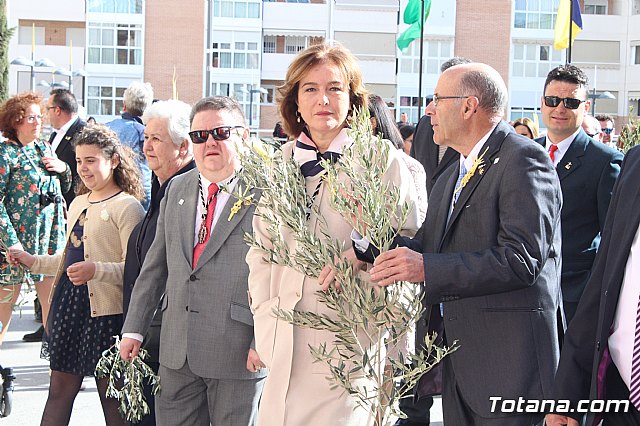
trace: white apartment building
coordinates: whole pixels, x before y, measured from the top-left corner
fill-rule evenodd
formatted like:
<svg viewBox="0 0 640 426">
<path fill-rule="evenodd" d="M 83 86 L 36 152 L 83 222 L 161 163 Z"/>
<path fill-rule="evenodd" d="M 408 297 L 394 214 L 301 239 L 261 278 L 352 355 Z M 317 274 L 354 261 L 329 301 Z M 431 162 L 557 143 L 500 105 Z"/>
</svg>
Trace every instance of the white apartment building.
<svg viewBox="0 0 640 426">
<path fill-rule="evenodd" d="M 177 92 L 180 98 L 191 103 L 203 95 L 232 95 L 243 105 L 252 128 L 266 135 L 278 119 L 275 101 L 277 87 L 282 84 L 287 68 L 295 54 L 311 44 L 326 40 L 336 40 L 348 47 L 358 57 L 369 90 L 380 95 L 394 108 L 397 115 L 406 111 L 413 123 L 419 119 L 418 96 L 419 40 L 414 41 L 406 52 L 399 52 L 395 43 L 397 36 L 408 27 L 401 19 L 408 0 L 184 0 L 62 0 L 55 2 L 45 0 L 9 1 L 8 24 L 19 28 L 10 45 L 9 58 L 30 58 L 33 49 L 35 59 L 50 58 L 49 65 L 35 67 L 36 89 L 46 93 L 52 84 L 68 84 L 69 78 L 59 66 L 77 72 L 82 68 L 88 75 L 72 77 L 74 92 L 88 113 L 104 123 L 121 112 L 123 91 L 134 79 L 152 82 L 158 98 L 165 99 Z M 509 119 L 533 115 L 539 108 L 545 76 L 552 67 L 565 62 L 565 51 L 553 50 L 553 30 L 559 0 L 433 0 L 424 33 L 422 106 L 433 93 L 442 62 L 457 54 L 492 65 L 502 74 L 510 89 Z M 640 93 L 640 0 L 581 0 L 584 27 L 573 48 L 572 63 L 585 69 L 591 80 L 597 111 L 625 118 L 631 106 L 638 112 Z M 30 66 L 10 65 L 10 88 L 13 93 L 30 88 Z M 598 98 L 605 90 L 614 95 L 615 99 Z"/>
</svg>

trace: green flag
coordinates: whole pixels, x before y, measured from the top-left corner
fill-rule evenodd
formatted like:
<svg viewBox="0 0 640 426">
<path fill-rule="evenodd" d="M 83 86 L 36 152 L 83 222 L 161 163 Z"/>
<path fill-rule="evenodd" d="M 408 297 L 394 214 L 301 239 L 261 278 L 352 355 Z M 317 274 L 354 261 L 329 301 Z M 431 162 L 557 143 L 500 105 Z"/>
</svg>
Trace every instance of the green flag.
<svg viewBox="0 0 640 426">
<path fill-rule="evenodd" d="M 409 0 L 403 15 L 404 23 L 412 25 L 404 31 L 397 39 L 397 45 L 399 49 L 403 50 L 407 48 L 414 39 L 421 37 L 422 32 L 422 25 L 426 20 L 429 14 L 431 5 L 431 0 L 424 0 L 425 10 L 424 18 L 420 21 L 420 15 L 422 4 L 422 0 Z"/>
</svg>

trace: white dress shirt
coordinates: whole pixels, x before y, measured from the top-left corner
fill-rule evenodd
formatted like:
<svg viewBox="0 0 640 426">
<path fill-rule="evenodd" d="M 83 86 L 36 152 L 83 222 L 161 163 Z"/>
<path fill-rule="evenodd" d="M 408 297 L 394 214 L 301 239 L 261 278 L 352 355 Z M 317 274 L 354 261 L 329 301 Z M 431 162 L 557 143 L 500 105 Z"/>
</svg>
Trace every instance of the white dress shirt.
<svg viewBox="0 0 640 426">
<path fill-rule="evenodd" d="M 608 340 L 608 345 L 612 360 L 618 369 L 621 377 L 625 383 L 629 386 L 631 376 L 632 358 L 634 347 L 636 318 L 640 293 L 640 227 L 636 232 L 625 268 L 625 272 L 613 324 L 613 331 Z"/>
<path fill-rule="evenodd" d="M 52 151 L 55 152 L 58 146 L 59 146 L 70 127 L 74 124 L 76 120 L 79 120 L 77 115 L 63 125 L 60 129 L 54 129 L 56 135 L 51 144 Z"/>
<path fill-rule="evenodd" d="M 556 144 L 558 149 L 554 154 L 554 158 L 553 162 L 555 168 L 557 166 L 564 156 L 569 148 L 571 144 L 579 132 L 580 132 L 581 128 L 578 128 L 572 135 Z M 549 153 L 552 143 L 547 135 L 546 139 L 545 148 L 548 154 Z"/>
</svg>

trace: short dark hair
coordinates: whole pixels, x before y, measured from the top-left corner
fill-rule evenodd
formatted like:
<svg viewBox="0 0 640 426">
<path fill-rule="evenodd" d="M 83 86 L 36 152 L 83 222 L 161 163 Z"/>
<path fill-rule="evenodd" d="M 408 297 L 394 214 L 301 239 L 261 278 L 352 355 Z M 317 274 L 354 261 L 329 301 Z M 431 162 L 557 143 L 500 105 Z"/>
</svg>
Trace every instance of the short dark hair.
<svg viewBox="0 0 640 426">
<path fill-rule="evenodd" d="M 409 138 L 409 137 L 415 133 L 415 126 L 410 124 L 404 124 L 399 127 L 399 130 L 404 141 L 405 140 Z"/>
<path fill-rule="evenodd" d="M 71 114 L 76 114 L 78 110 L 78 104 L 75 96 L 70 90 L 66 89 L 55 89 L 50 92 L 50 95 L 53 99 L 53 104 L 58 107 L 64 112 Z"/>
<path fill-rule="evenodd" d="M 559 81 L 574 84 L 588 91 L 588 78 L 582 69 L 570 64 L 560 65 L 549 72 L 544 85 L 543 94 L 546 93 L 547 86 L 553 81 Z"/>
<path fill-rule="evenodd" d="M 613 117 L 609 114 L 599 114 L 594 117 L 599 121 L 611 121 L 614 126 L 615 126 L 615 121 Z"/>
<path fill-rule="evenodd" d="M 440 72 L 442 73 L 451 67 L 463 64 L 468 64 L 473 62 L 473 61 L 465 57 L 455 56 L 446 61 L 441 64 L 440 68 Z"/>
<path fill-rule="evenodd" d="M 218 111 L 222 110 L 230 112 L 240 123 L 237 123 L 246 127 L 246 122 L 242 108 L 236 100 L 226 96 L 212 96 L 210 97 L 206 97 L 200 100 L 193 106 L 189 119 L 191 125 L 196 114 L 200 112 L 209 110 Z"/>
</svg>

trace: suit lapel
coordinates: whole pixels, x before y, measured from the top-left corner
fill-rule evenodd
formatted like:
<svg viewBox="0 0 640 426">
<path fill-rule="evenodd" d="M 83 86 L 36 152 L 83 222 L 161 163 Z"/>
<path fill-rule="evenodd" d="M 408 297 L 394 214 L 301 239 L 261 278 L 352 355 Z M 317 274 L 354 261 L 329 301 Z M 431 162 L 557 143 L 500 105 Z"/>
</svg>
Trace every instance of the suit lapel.
<svg viewBox="0 0 640 426">
<path fill-rule="evenodd" d="M 450 218 L 445 233 L 446 234 L 464 207 L 482 179 L 486 176 L 490 168 L 495 162 L 499 160 L 498 154 L 503 141 L 510 130 L 506 128 L 507 124 L 501 122 L 496 128 L 485 144 L 481 148 L 478 155 L 483 155 L 483 161 L 468 182 L 461 191 Z M 457 180 L 457 175 L 455 179 Z"/>
<path fill-rule="evenodd" d="M 250 209 L 244 206 L 234 215 L 230 221 L 228 219 L 232 208 L 238 199 L 232 195 L 227 201 L 221 213 L 221 214 L 212 231 L 211 236 L 199 260 L 195 270 L 196 270 L 202 265 L 206 264 L 220 249 L 231 233 L 240 223 Z M 238 183 L 237 188 L 247 186 L 241 179 Z M 248 193 L 255 193 L 255 190 L 252 190 Z"/>
<path fill-rule="evenodd" d="M 586 136 L 581 129 L 569 147 L 562 159 L 558 164 L 556 169 L 558 176 L 561 181 L 576 170 L 581 166 L 581 157 L 584 156 L 587 146 L 589 142 Z"/>
<path fill-rule="evenodd" d="M 192 266 L 193 262 L 193 254 L 195 243 L 195 225 L 197 209 L 197 204 L 199 201 L 199 188 L 198 184 L 199 176 L 198 170 L 194 170 L 187 172 L 190 176 L 183 182 L 184 189 L 178 196 L 178 200 L 172 200 L 178 204 L 167 208 L 172 208 L 180 209 L 179 216 L 184 217 L 187 223 L 185 228 L 187 233 L 186 237 L 180 238 L 183 252 L 185 257 Z"/>
</svg>

